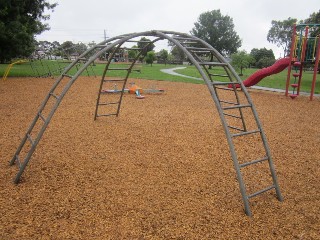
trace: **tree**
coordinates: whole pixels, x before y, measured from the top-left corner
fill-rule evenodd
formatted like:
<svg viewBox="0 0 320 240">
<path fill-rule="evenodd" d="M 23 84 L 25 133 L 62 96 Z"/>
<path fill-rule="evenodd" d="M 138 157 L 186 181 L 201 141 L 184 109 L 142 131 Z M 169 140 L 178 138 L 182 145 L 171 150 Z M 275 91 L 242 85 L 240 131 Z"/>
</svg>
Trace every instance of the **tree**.
<svg viewBox="0 0 320 240">
<path fill-rule="evenodd" d="M 163 61 L 166 65 L 168 58 L 169 54 L 167 50 L 163 49 L 159 52 L 159 56 L 162 62 Z"/>
<path fill-rule="evenodd" d="M 137 44 L 139 49 L 140 48 L 143 49 L 141 54 L 140 61 L 144 60 L 143 59 L 147 54 L 149 52 L 153 50 L 155 46 L 153 43 L 150 42 L 152 41 L 144 37 L 142 37 Z"/>
<path fill-rule="evenodd" d="M 39 41 L 37 45 L 38 50 L 37 48 L 37 50 L 43 51 L 46 55 L 50 55 L 51 52 L 53 47 L 52 43 L 48 41 Z"/>
<path fill-rule="evenodd" d="M 219 10 L 214 10 L 212 11 L 205 12 L 199 15 L 198 22 L 194 23 L 194 27 L 191 31 L 191 34 L 196 36 L 202 39 L 210 44 L 218 51 L 224 55 L 230 55 L 237 52 L 237 49 L 241 47 L 241 42 L 240 38 L 234 30 L 234 26 L 233 19 L 227 15 L 223 16 Z"/>
<path fill-rule="evenodd" d="M 232 62 L 231 63 L 235 68 L 240 70 L 240 76 L 243 76 L 243 69 L 248 68 L 250 65 L 254 60 L 254 58 L 244 50 L 241 51 L 231 55 Z"/>
<path fill-rule="evenodd" d="M 138 53 L 137 50 L 133 50 L 137 48 L 139 48 L 135 45 L 131 47 L 132 49 L 131 51 L 129 48 L 128 52 L 128 56 L 129 60 L 133 60 L 132 61 L 136 58 Z"/>
<path fill-rule="evenodd" d="M 79 54 L 79 55 L 81 54 L 87 50 L 87 45 L 83 44 L 85 43 L 80 42 L 76 44 L 75 43 L 74 48 L 75 52 Z"/>
<path fill-rule="evenodd" d="M 311 23 L 316 24 L 320 24 L 320 10 L 317 12 L 315 12 L 310 15 L 309 18 L 308 18 L 305 20 L 304 21 L 305 24 L 309 24 Z M 310 28 L 310 32 L 312 37 L 315 37 L 320 34 L 320 27 L 318 26 L 316 27 L 312 27 Z"/>
<path fill-rule="evenodd" d="M 146 56 L 145 59 L 145 60 L 147 64 L 151 64 L 151 67 L 153 63 L 156 58 L 156 56 L 154 51 L 149 51 Z"/>
<path fill-rule="evenodd" d="M 42 21 L 48 20 L 50 16 L 43 14 L 45 9 L 52 10 L 57 6 L 57 3 L 51 4 L 46 0 L 36 0 L 38 1 L 30 0 L 2 0 L 0 3 L 0 58 L 1 63 L 9 61 L 13 58 L 20 57 L 29 57 L 35 48 L 35 35 L 49 29 L 49 25 L 41 22 Z"/>
<path fill-rule="evenodd" d="M 62 52 L 61 50 L 60 43 L 58 41 L 54 41 L 53 43 L 52 41 L 52 54 L 55 56 L 62 56 Z"/>
<path fill-rule="evenodd" d="M 272 43 L 277 45 L 278 47 L 282 47 L 284 52 L 284 56 L 286 56 L 290 54 L 291 39 L 292 39 L 293 26 L 297 21 L 297 19 L 291 18 L 290 17 L 286 20 L 280 21 L 272 20 L 271 25 L 272 23 L 272 26 L 269 31 L 267 36 L 267 40 Z"/>
<path fill-rule="evenodd" d="M 275 60 L 275 57 L 272 49 L 261 48 L 259 49 L 255 48 L 251 50 L 250 55 L 254 58 L 255 66 L 259 68 L 266 67 L 267 62 L 268 63 L 272 63 L 268 66 L 272 65 Z M 262 59 L 264 59 L 263 61 L 259 61 Z M 268 61 L 265 59 L 269 59 Z"/>
<path fill-rule="evenodd" d="M 71 41 L 66 41 L 64 42 L 60 45 L 60 46 L 63 52 L 63 57 L 67 58 L 69 59 L 71 54 L 75 53 L 75 44 Z"/>
<path fill-rule="evenodd" d="M 259 68 L 263 68 L 271 66 L 273 63 L 274 65 L 275 60 L 271 58 L 267 57 L 262 57 L 256 64 L 257 67 Z"/>
<path fill-rule="evenodd" d="M 179 61 L 180 62 L 184 60 L 185 58 L 185 53 L 182 51 L 184 50 L 182 50 L 176 46 L 173 46 L 171 50 L 171 53 L 174 58 L 175 61 Z"/>
</svg>

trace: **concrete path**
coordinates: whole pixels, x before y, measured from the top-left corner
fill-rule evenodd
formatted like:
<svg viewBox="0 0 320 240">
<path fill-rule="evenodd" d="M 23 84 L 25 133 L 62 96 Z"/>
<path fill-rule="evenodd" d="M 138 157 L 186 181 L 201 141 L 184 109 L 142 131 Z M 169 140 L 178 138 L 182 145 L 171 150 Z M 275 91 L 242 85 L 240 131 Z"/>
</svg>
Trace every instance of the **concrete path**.
<svg viewBox="0 0 320 240">
<path fill-rule="evenodd" d="M 197 80 L 203 80 L 202 78 L 198 78 L 194 77 L 181 74 L 175 72 L 175 70 L 184 69 L 187 67 L 176 67 L 174 68 L 164 69 L 160 69 L 160 71 L 168 74 L 182 77 L 189 78 Z"/>
<path fill-rule="evenodd" d="M 163 69 L 159 70 L 162 72 L 173 75 L 182 77 L 189 78 L 197 80 L 199 80 L 203 81 L 203 79 L 202 78 L 198 78 L 181 74 L 175 72 L 175 70 L 184 69 L 187 67 L 174 67 L 176 68 Z M 250 88 L 259 90 L 275 92 L 285 93 L 285 90 L 281 89 L 270 88 L 266 87 L 256 86 L 251 86 Z M 305 92 L 300 92 L 301 95 L 309 96 L 310 94 L 311 93 Z M 320 94 L 314 94 L 315 97 L 320 97 Z"/>
</svg>

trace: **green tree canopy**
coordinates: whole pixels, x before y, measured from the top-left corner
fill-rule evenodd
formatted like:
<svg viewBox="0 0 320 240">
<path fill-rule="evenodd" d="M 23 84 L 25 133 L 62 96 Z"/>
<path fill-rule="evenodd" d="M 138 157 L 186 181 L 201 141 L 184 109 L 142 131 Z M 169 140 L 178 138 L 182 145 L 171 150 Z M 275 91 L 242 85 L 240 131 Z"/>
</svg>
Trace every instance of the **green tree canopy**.
<svg viewBox="0 0 320 240">
<path fill-rule="evenodd" d="M 261 67 L 266 67 L 267 64 L 272 63 L 269 65 L 272 65 L 275 60 L 275 57 L 272 49 L 260 48 L 261 49 L 253 48 L 250 53 L 250 54 L 254 59 L 254 60 L 256 67 L 263 68 Z M 261 59 L 264 59 L 262 62 Z M 268 62 L 267 60 L 268 58 Z"/>
<path fill-rule="evenodd" d="M 198 37 L 202 39 L 214 47 L 218 51 L 224 55 L 231 55 L 232 53 L 236 53 L 238 48 L 241 47 L 241 39 L 234 30 L 234 26 L 233 19 L 227 15 L 223 16 L 219 10 L 214 10 L 212 11 L 205 12 L 199 15 L 198 22 L 194 23 L 194 27 L 191 31 L 191 34 Z"/>
<path fill-rule="evenodd" d="M 168 59 L 169 54 L 167 50 L 163 49 L 161 51 L 160 49 L 159 55 L 160 59 L 166 63 Z"/>
<path fill-rule="evenodd" d="M 75 53 L 75 44 L 71 41 L 67 41 L 63 42 L 60 46 L 60 47 L 63 52 L 63 57 L 70 58 L 70 55 L 74 53 Z"/>
<path fill-rule="evenodd" d="M 254 59 L 252 55 L 247 53 L 245 50 L 241 50 L 243 51 L 240 51 L 231 55 L 232 63 L 231 61 L 232 66 L 239 70 L 240 70 L 240 76 L 244 75 L 243 74 L 243 69 L 247 68 L 251 65 L 250 64 L 254 62 Z"/>
<path fill-rule="evenodd" d="M 141 62 L 145 56 L 146 56 L 148 52 L 152 51 L 155 47 L 156 46 L 152 43 L 151 42 L 150 44 L 151 40 L 144 37 L 142 37 L 137 44 L 138 48 L 145 49 L 141 51 L 143 52 L 142 53 L 140 57 L 139 57 Z"/>
<path fill-rule="evenodd" d="M 142 49 L 146 47 L 146 49 L 144 51 L 145 56 L 148 53 L 146 52 L 152 51 L 155 47 L 156 46 L 152 43 L 151 42 L 150 44 L 151 40 L 144 37 L 142 37 L 137 44 L 139 48 L 143 48 Z"/>
<path fill-rule="evenodd" d="M 287 20 L 280 21 L 272 20 L 271 24 L 272 24 L 267 36 L 267 40 L 272 43 L 277 45 L 278 47 L 282 47 L 284 52 L 284 56 L 286 56 L 290 54 L 291 39 L 292 39 L 293 26 L 297 21 L 297 19 L 289 17 Z"/>
<path fill-rule="evenodd" d="M 128 53 L 128 57 L 130 60 L 134 60 L 136 57 L 138 53 L 136 50 L 133 49 L 139 48 L 135 45 L 131 47 L 132 49 L 131 51 L 129 48 Z"/>
<path fill-rule="evenodd" d="M 79 54 L 79 55 L 86 51 L 88 49 L 87 45 L 81 42 L 78 43 L 74 45 L 75 49 L 74 47 L 74 52 Z"/>
<path fill-rule="evenodd" d="M 151 64 L 151 67 L 153 63 L 156 58 L 156 56 L 154 51 L 149 51 L 146 56 L 145 59 L 145 60 L 147 64 Z"/>
<path fill-rule="evenodd" d="M 275 63 L 275 60 L 271 58 L 267 57 L 262 57 L 257 63 L 256 61 L 256 66 L 259 68 L 263 68 L 268 67 Z"/>
<path fill-rule="evenodd" d="M 310 15 L 309 18 L 308 18 L 305 20 L 304 21 L 305 24 L 309 24 L 311 23 L 316 24 L 320 24 L 320 10 L 317 12 L 315 12 Z M 315 37 L 320 34 L 320 26 L 316 26 L 318 27 L 312 27 L 310 28 L 310 32 L 312 37 Z"/>
<path fill-rule="evenodd" d="M 45 9 L 52 10 L 56 7 L 57 3 L 51 4 L 46 0 L 0 0 L 0 62 L 4 62 L 9 61 L 13 58 L 22 57 L 27 57 L 35 50 L 35 35 L 49 29 L 49 25 L 41 22 L 41 21 L 49 19 L 49 15 L 44 15 Z"/>
<path fill-rule="evenodd" d="M 176 46 L 173 46 L 171 50 L 171 53 L 174 58 L 174 60 L 183 61 L 185 58 L 185 53 L 182 51 L 184 50 L 182 50 Z"/>
<path fill-rule="evenodd" d="M 56 56 L 62 56 L 61 48 L 60 47 L 60 43 L 58 41 L 54 41 L 53 43 L 52 41 L 52 54 Z"/>
</svg>

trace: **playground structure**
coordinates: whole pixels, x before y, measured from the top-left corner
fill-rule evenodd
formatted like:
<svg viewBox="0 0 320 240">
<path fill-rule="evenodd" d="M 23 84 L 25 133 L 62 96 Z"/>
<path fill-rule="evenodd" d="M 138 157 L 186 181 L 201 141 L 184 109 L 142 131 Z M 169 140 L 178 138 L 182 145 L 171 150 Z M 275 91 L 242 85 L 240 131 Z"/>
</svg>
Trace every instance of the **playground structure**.
<svg viewBox="0 0 320 240">
<path fill-rule="evenodd" d="M 30 59 L 29 62 L 31 68 L 33 72 L 34 76 L 39 77 L 53 77 L 57 75 L 61 74 L 64 68 L 63 66 L 59 61 L 55 61 L 56 65 L 54 68 L 50 67 L 45 60 L 44 62 L 42 58 L 38 58 L 36 59 Z"/>
<path fill-rule="evenodd" d="M 46 60 L 42 58 L 38 57 L 40 58 L 35 58 L 23 59 L 15 61 L 8 65 L 5 70 L 2 80 L 5 81 L 10 74 L 10 72 L 14 66 L 14 65 L 19 64 L 24 64 L 28 66 L 28 68 L 31 68 L 32 72 L 29 76 L 41 77 L 43 78 L 48 77 L 52 77 L 59 76 L 63 71 L 66 66 L 71 63 L 57 60 Z M 96 77 L 96 74 L 91 64 L 85 71 L 87 76 L 92 76 Z M 75 71 L 79 70 L 83 62 L 79 61 L 76 66 L 76 67 Z M 50 64 L 48 64 L 48 61 L 53 62 Z"/>
<path fill-rule="evenodd" d="M 34 74 L 34 76 L 39 77 L 53 77 L 58 76 L 62 73 L 64 69 L 69 63 L 57 60 L 53 60 L 51 61 L 55 63 L 54 65 L 50 65 L 46 62 L 51 60 L 48 60 L 44 61 L 44 59 L 40 58 L 36 59 L 31 59 L 29 60 L 30 66 Z M 86 71 L 87 76 L 96 76 L 96 75 L 91 64 L 85 71 Z M 76 70 L 80 69 L 80 68 L 83 63 L 82 61 L 79 61 L 76 66 Z"/>
<path fill-rule="evenodd" d="M 119 116 L 120 109 L 126 84 L 135 63 L 145 51 L 149 45 L 161 40 L 168 40 L 184 52 L 200 73 L 209 91 L 217 110 L 226 136 L 235 170 L 246 214 L 251 216 L 249 199 L 274 189 L 278 200 L 282 202 L 282 198 L 270 150 L 260 121 L 256 109 L 248 92 L 241 80 L 229 63 L 211 45 L 196 37 L 187 34 L 169 31 L 153 31 L 120 35 L 104 41 L 94 46 L 83 53 L 67 67 L 57 79 L 42 103 L 37 113 L 11 160 L 10 165 L 18 165 L 18 172 L 14 180 L 17 185 L 36 148 L 51 120 L 62 100 L 70 88 L 80 75 L 98 58 L 103 55 L 107 55 L 108 59 L 100 83 L 94 116 L 94 120 L 100 117 Z M 257 166 L 261 164 L 267 164 L 268 171 L 267 176 L 271 175 L 271 182 L 269 186 L 248 194 L 241 169 Z M 138 52 L 132 63 L 127 68 L 110 66 L 116 50 L 126 48 L 125 43 L 137 43 L 142 41 L 136 39 L 145 36 L 154 39 L 150 41 L 145 41 L 146 47 L 134 49 Z M 247 146 L 252 149 L 256 156 L 251 156 L 240 161 L 237 144 L 241 139 L 245 142 L 247 138 L 254 139 L 255 144 Z M 101 91 L 107 83 L 118 83 L 121 87 L 121 94 L 105 94 Z M 109 73 L 118 73 L 117 77 L 107 78 Z M 262 147 L 262 153 L 255 151 L 259 143 Z M 220 78 L 226 78 L 226 82 L 216 81 Z M 237 91 L 236 85 L 239 85 L 242 91 Z M 79 62 L 84 62 L 79 69 L 78 67 Z M 251 119 L 254 124 L 247 124 Z M 224 74 L 216 70 L 223 70 Z M 227 88 L 229 84 L 233 88 Z"/>
<path fill-rule="evenodd" d="M 20 59 L 22 60 L 18 60 L 8 65 L 7 68 L 6 68 L 3 76 L 2 79 L 4 81 L 6 80 L 8 75 L 9 75 L 11 69 L 15 64 L 19 64 L 27 62 L 27 60 Z"/>
<path fill-rule="evenodd" d="M 310 27 L 320 27 L 320 24 L 298 24 L 293 27 L 292 41 L 290 53 L 290 60 L 288 70 L 285 95 L 289 96 L 293 99 L 299 96 L 303 72 L 303 68 L 308 64 L 313 64 L 313 78 L 311 86 L 310 96 L 310 100 L 312 100 L 314 94 L 317 76 L 317 72 L 319 67 L 320 49 L 320 45 L 319 36 L 310 36 Z M 289 94 L 289 86 L 293 88 L 292 94 Z M 294 72 L 291 78 L 292 69 Z"/>
</svg>

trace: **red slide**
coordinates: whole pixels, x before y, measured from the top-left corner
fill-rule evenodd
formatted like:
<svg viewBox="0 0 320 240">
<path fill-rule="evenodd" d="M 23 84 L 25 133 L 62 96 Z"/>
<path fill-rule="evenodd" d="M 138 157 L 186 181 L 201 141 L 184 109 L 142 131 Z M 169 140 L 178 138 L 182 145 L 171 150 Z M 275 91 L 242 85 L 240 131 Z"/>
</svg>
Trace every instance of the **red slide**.
<svg viewBox="0 0 320 240">
<path fill-rule="evenodd" d="M 253 86 L 254 85 L 261 81 L 264 78 L 273 74 L 276 74 L 282 71 L 287 67 L 289 66 L 290 62 L 290 58 L 282 58 L 278 60 L 271 66 L 266 68 L 261 69 L 257 71 L 245 80 L 244 79 L 243 84 L 247 87 Z"/>
</svg>

